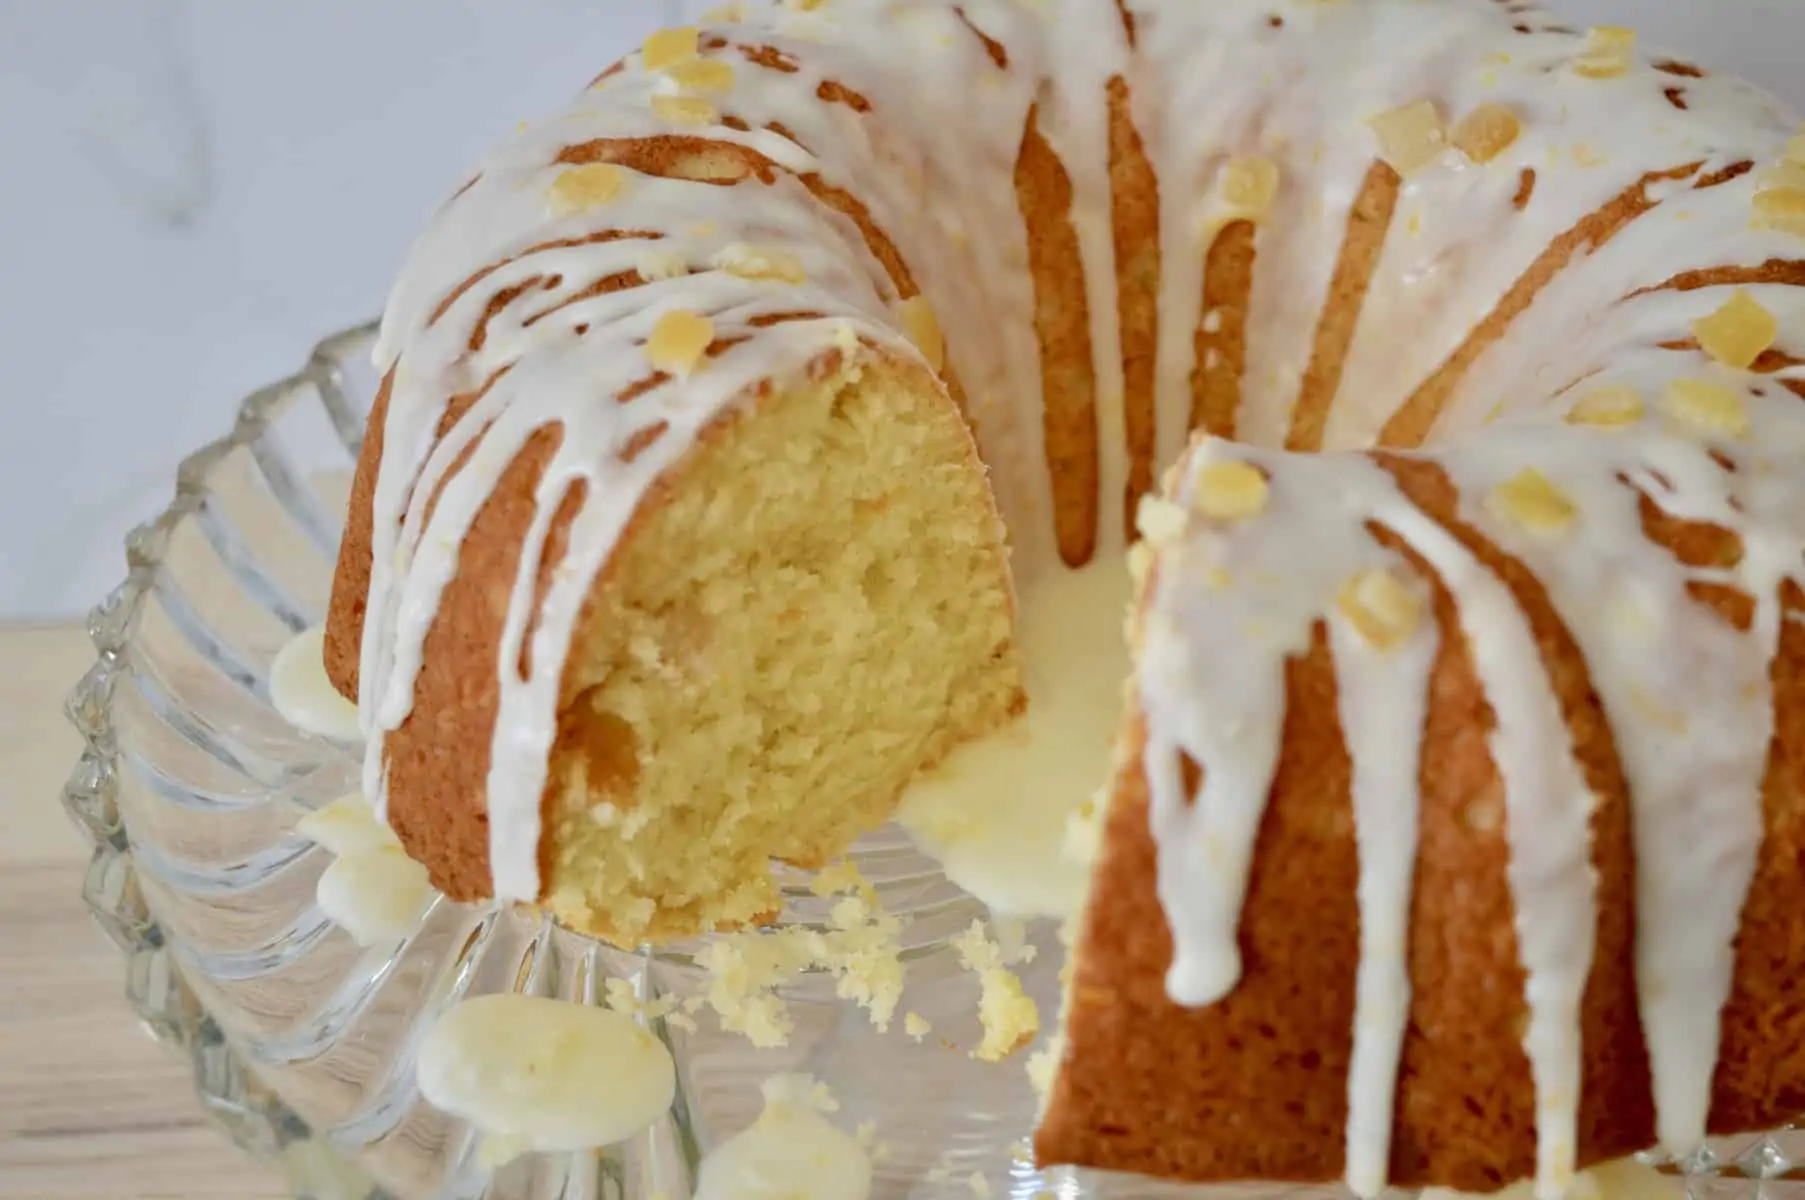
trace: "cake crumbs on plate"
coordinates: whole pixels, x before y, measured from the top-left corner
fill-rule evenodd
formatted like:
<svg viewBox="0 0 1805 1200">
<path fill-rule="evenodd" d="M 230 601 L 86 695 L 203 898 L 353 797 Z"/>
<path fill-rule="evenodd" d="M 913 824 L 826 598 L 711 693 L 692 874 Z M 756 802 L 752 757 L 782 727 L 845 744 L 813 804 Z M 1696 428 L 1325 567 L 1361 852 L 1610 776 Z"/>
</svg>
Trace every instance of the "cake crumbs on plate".
<svg viewBox="0 0 1805 1200">
<path fill-rule="evenodd" d="M 1044 1102 L 1050 1092 L 1064 1048 L 1063 1037 L 1056 1035 L 1048 1044 L 1032 1052 L 1026 1064 L 1026 1069 L 1030 1083 L 1037 1097 Z"/>
<path fill-rule="evenodd" d="M 810 892 L 819 897 L 826 898 L 843 894 L 857 894 L 874 910 L 879 907 L 879 899 L 875 888 L 863 875 L 851 859 L 841 859 L 818 871 L 810 883 Z"/>
<path fill-rule="evenodd" d="M 698 1027 L 692 1015 L 704 1001 L 699 997 L 683 997 L 673 994 L 666 994 L 644 1001 L 637 995 L 633 983 L 627 978 L 613 977 L 604 982 L 604 1007 L 635 1019 L 646 1021 L 662 1020 L 671 1026 L 689 1033 L 697 1033 Z"/>
<path fill-rule="evenodd" d="M 987 935 L 981 921 L 975 921 L 966 931 L 951 940 L 962 966 L 978 975 L 980 985 L 979 1018 L 984 1033 L 980 1045 L 970 1053 L 972 1057 L 989 1062 L 999 1062 L 1029 1043 L 1040 1029 L 1038 1006 L 1024 991 L 1019 977 L 1007 969 L 1005 955 L 1001 947 Z"/>
<path fill-rule="evenodd" d="M 988 1180 L 981 1171 L 973 1171 L 967 1179 L 967 1185 L 973 1195 L 981 1198 L 992 1196 L 992 1188 Z"/>
<path fill-rule="evenodd" d="M 743 1033 L 757 1049 L 785 1046 L 794 1025 L 786 1002 L 774 992 L 777 985 L 805 969 L 812 963 L 808 929 L 788 929 L 769 933 L 734 934 L 713 939 L 697 954 L 696 960 L 710 975 L 706 1002 L 714 1009 L 725 1031 Z"/>
<path fill-rule="evenodd" d="M 822 969 L 836 978 L 836 994 L 865 1008 L 875 1029 L 887 1031 L 902 995 L 904 970 L 901 959 L 901 920 L 882 911 L 862 894 L 843 895 L 831 908 L 827 929 L 794 928 L 723 936 L 713 940 L 697 955 L 697 961 L 711 976 L 706 1002 L 717 1012 L 726 1031 L 744 1033 L 756 1048 L 785 1046 L 793 1026 L 787 1002 L 774 991 L 782 982 L 811 968 Z M 862 882 L 855 871 L 840 877 L 856 890 Z"/>
<path fill-rule="evenodd" d="M 918 1013 L 911 1011 L 904 1016 L 904 1029 L 906 1034 L 916 1042 L 922 1042 L 932 1029 L 932 1024 Z"/>
</svg>

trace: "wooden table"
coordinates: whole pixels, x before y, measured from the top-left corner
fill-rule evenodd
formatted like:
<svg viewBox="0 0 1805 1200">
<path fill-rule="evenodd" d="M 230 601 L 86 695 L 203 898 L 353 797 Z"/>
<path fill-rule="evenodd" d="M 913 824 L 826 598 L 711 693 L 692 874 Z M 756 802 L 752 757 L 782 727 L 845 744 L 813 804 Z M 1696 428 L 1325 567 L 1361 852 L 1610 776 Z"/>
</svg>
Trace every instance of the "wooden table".
<svg viewBox="0 0 1805 1200">
<path fill-rule="evenodd" d="M 276 1200 L 287 1195 L 276 1172 L 247 1159 L 201 1114 L 186 1063 L 143 1031 L 122 998 L 122 956 L 88 916 L 78 893 L 89 850 L 60 807 L 59 790 L 79 751 L 79 739 L 61 717 L 62 696 L 94 660 L 86 635 L 75 627 L 0 630 L 0 977 L 0 1197 L 36 1200 L 229 1197 L 235 1200 Z"/>
</svg>

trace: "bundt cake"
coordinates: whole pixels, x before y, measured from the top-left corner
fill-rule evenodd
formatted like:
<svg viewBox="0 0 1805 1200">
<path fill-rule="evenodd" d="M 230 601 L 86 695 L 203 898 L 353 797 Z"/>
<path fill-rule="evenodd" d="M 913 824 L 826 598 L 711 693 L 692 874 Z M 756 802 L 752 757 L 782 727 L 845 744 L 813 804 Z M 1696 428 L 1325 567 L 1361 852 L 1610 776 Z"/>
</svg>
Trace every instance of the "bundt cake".
<svg viewBox="0 0 1805 1200">
<path fill-rule="evenodd" d="M 449 895 L 544 903 L 565 923 L 625 944 L 761 922 L 777 907 L 766 860 L 823 864 L 892 812 L 913 777 L 1021 714 L 1025 694 L 1014 599 L 1060 573 L 1133 567 L 1132 674 L 1089 897 L 1076 927 L 1063 1048 L 1036 1143 L 1041 1158 L 1198 1180 L 1258 1179 L 1493 1188 L 1529 1176 L 1551 1198 L 1587 1163 L 1792 1119 L 1805 1095 L 1805 291 L 1805 135 L 1763 94 L 1680 60 L 1642 53 L 1627 30 L 1567 28 L 1522 0 L 792 0 L 657 34 L 553 119 L 523 128 L 446 205 L 414 252 L 384 314 L 381 393 L 359 463 L 326 637 L 328 673 L 363 714 L 368 794 Z"/>
</svg>

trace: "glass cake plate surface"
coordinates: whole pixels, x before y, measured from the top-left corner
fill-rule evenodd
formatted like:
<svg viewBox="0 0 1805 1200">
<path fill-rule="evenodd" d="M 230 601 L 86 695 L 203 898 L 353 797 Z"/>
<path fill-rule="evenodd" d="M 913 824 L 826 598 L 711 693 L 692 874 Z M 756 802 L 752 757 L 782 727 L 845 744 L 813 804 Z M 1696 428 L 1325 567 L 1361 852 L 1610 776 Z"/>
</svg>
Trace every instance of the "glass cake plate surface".
<svg viewBox="0 0 1805 1200">
<path fill-rule="evenodd" d="M 431 1106 L 415 1088 L 415 1055 L 435 1018 L 462 999 L 506 990 L 601 1004 L 610 979 L 626 979 L 639 999 L 698 994 L 708 983 L 689 946 L 623 953 L 560 929 L 529 909 L 456 905 L 438 896 L 405 938 L 361 948 L 319 910 L 314 887 L 332 856 L 295 831 L 301 817 L 357 788 L 359 748 L 298 731 L 270 703 L 270 667 L 279 649 L 324 616 L 351 471 L 378 380 L 369 364 L 373 326 L 326 339 L 302 371 L 249 397 L 231 431 L 181 464 L 171 507 L 127 539 L 128 577 L 89 618 L 98 660 L 69 698 L 67 713 L 87 742 L 62 799 L 95 848 L 83 889 L 91 910 L 124 953 L 127 998 L 154 1034 L 190 1057 L 201 1101 L 240 1145 L 281 1165 L 300 1197 L 684 1200 L 703 1156 L 759 1114 L 761 1081 L 778 1072 L 804 1072 L 827 1084 L 840 1103 L 830 1119 L 847 1132 L 863 1126 L 875 1151 L 874 1197 L 1343 1196 L 1340 1187 L 1181 1188 L 1069 1169 L 1035 1170 L 1027 1149 L 1036 1106 L 1023 1050 L 1000 1063 L 976 1062 L 978 981 L 946 942 L 988 913 L 894 827 L 863 840 L 854 857 L 889 913 L 904 920 L 906 987 L 889 1032 L 879 1032 L 826 974 L 804 974 L 780 989 L 796 1025 L 786 1047 L 758 1050 L 702 1008 L 691 1031 L 663 1018 L 642 1018 L 678 1063 L 677 1097 L 665 1119 L 629 1141 L 592 1152 L 526 1155 L 495 1167 L 478 1131 Z M 1726 1140 L 1664 1170 L 1685 1176 L 1691 1194 L 1715 1200 L 1800 1189 L 1805 1178 L 1805 1131 Z M 1041 1009 L 1043 1041 L 1057 1020 L 1060 946 L 1049 921 L 1025 927 L 1036 957 L 1015 969 Z M 821 924 L 829 908 L 799 877 L 786 885 L 785 924 Z M 905 1011 L 933 1026 L 920 1042 L 904 1032 Z"/>
</svg>

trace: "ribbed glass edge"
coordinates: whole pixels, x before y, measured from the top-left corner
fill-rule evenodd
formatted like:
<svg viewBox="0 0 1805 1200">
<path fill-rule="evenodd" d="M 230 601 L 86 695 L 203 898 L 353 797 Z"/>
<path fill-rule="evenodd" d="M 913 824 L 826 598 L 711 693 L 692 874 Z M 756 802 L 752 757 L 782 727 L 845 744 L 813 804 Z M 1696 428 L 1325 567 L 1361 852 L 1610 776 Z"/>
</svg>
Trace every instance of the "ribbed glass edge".
<svg viewBox="0 0 1805 1200">
<path fill-rule="evenodd" d="M 200 1005 L 137 881 L 131 841 L 117 804 L 120 761 L 112 707 L 114 687 L 131 670 L 126 651 L 144 597 L 153 587 L 174 528 L 201 508 L 217 465 L 235 450 L 250 445 L 307 384 L 312 386 L 340 436 L 351 446 L 362 438 L 361 418 L 344 403 L 336 379 L 339 347 L 367 340 L 374 327 L 367 323 L 321 341 L 302 370 L 244 399 L 231 432 L 190 454 L 177 468 L 173 499 L 161 513 L 133 529 L 125 538 L 126 578 L 89 612 L 86 625 L 97 659 L 66 698 L 64 713 L 83 739 L 83 749 L 60 795 L 65 810 L 93 848 L 81 889 L 87 908 L 124 954 L 126 999 L 151 1035 L 188 1059 L 201 1106 L 240 1148 L 280 1171 L 299 1200 L 394 1200 L 306 1125 L 247 1064 Z"/>
</svg>

